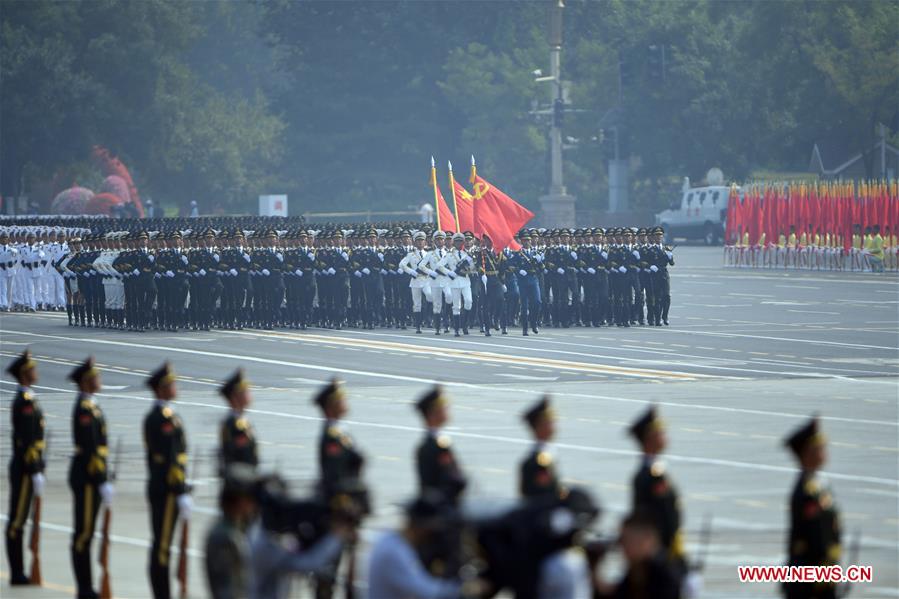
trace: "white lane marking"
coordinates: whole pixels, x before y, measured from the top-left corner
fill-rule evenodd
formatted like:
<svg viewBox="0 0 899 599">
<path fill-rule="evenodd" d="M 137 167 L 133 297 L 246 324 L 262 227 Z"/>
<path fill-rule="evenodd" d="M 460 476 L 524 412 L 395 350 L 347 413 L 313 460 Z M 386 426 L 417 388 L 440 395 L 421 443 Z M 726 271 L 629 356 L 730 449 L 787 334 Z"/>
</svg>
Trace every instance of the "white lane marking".
<svg viewBox="0 0 899 599">
<path fill-rule="evenodd" d="M 788 309 L 787 312 L 807 314 L 817 314 L 834 315 L 838 315 L 842 313 L 838 312 L 822 311 L 804 310 L 800 310 Z"/>
<path fill-rule="evenodd" d="M 892 347 L 862 344 L 840 342 L 821 340 L 813 340 L 789 338 L 753 335 L 719 332 L 689 331 L 682 331 L 686 334 L 741 338 L 760 339 L 819 345 L 829 345 L 843 347 L 850 347 L 862 349 L 878 349 L 896 351 L 897 347 Z"/>
<path fill-rule="evenodd" d="M 60 339 L 81 343 L 90 342 L 120 346 L 140 347 L 191 354 L 210 356 L 304 369 L 318 370 L 341 374 L 349 374 L 432 385 L 436 384 L 484 391 L 485 385 L 470 383 L 456 382 L 367 371 L 336 368 L 241 355 L 212 353 L 207 351 L 142 345 L 119 342 L 89 339 L 77 339 L 59 336 L 33 333 L 17 332 L 19 334 L 43 338 Z M 781 417 L 795 419 L 807 419 L 807 414 L 770 411 L 702 404 L 690 404 L 652 400 L 565 392 L 556 392 L 557 397 L 569 397 L 589 399 L 600 399 L 642 405 L 652 404 L 676 408 L 689 408 L 703 410 Z M 899 427 L 899 422 L 820 415 L 819 420 L 875 425 L 882 426 Z M 503 391 L 532 394 L 534 389 L 526 389 L 503 387 Z M 796 376 L 814 377 L 813 373 L 800 373 Z M 8 381 L 0 381 L 0 384 L 14 384 Z M 833 378 L 822 374 L 820 378 Z"/>
<path fill-rule="evenodd" d="M 500 373 L 496 376 L 511 378 L 524 381 L 554 381 L 558 379 L 558 377 L 548 377 L 536 376 L 522 375 L 507 373 Z"/>
</svg>

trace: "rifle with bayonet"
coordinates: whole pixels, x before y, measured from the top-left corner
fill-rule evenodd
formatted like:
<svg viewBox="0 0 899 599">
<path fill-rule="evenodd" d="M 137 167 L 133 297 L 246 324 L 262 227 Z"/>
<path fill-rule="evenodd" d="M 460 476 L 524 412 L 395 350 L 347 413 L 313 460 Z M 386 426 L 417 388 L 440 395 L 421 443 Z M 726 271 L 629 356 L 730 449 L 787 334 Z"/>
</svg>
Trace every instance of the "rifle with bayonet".
<svg viewBox="0 0 899 599">
<path fill-rule="evenodd" d="M 179 549 L 179 559 L 177 571 L 177 579 L 179 583 L 180 595 L 180 599 L 186 599 L 188 591 L 188 560 L 189 524 L 189 518 L 181 517 L 182 525 Z M 191 493 L 191 486 L 188 481 L 186 492 Z"/>
<path fill-rule="evenodd" d="M 111 525 L 111 505 L 105 506 L 101 536 L 101 542 L 98 562 L 102 570 L 100 586 L 100 599 L 112 599 L 109 566 L 110 529 Z M 116 446 L 113 467 L 110 472 L 109 482 L 114 483 L 116 479 L 121 457 L 122 442 L 121 437 L 116 441 Z"/>
<path fill-rule="evenodd" d="M 41 586 L 42 580 L 40 554 L 40 526 L 42 507 L 42 498 L 39 494 L 34 496 L 33 503 L 32 525 L 29 542 L 29 546 L 32 556 L 32 566 L 29 581 L 31 585 Z M 43 456 L 49 456 L 50 434 L 48 430 L 43 452 Z M 48 460 L 44 460 L 45 465 Z"/>
</svg>

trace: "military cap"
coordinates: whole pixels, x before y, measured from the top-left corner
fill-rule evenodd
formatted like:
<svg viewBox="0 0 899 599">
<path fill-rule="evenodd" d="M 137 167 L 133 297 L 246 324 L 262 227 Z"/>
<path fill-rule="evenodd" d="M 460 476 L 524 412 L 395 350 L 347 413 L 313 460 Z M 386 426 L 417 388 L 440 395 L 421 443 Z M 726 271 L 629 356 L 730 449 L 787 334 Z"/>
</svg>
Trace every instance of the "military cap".
<svg viewBox="0 0 899 599">
<path fill-rule="evenodd" d="M 84 379 L 94 377 L 98 375 L 99 371 L 96 367 L 94 358 L 91 356 L 73 370 L 68 376 L 69 380 L 79 385 Z"/>
<path fill-rule="evenodd" d="M 171 232 L 168 236 L 168 238 L 173 240 L 176 239 L 181 239 L 183 234 L 179 231 L 176 230 Z"/>
<path fill-rule="evenodd" d="M 549 396 L 544 396 L 523 414 L 523 419 L 528 423 L 531 428 L 535 427 L 541 418 L 549 418 L 551 419 L 555 417 L 555 413 L 550 404 Z"/>
<path fill-rule="evenodd" d="M 641 442 L 643 441 L 649 432 L 662 428 L 664 423 L 658 416 L 657 411 L 655 406 L 651 406 L 628 428 L 631 435 Z"/>
<path fill-rule="evenodd" d="M 219 390 L 220 393 L 223 397 L 228 398 L 235 393 L 247 389 L 249 386 L 249 382 L 245 377 L 245 373 L 242 368 L 238 368 L 232 375 L 230 378 L 223 383 Z"/>
<path fill-rule="evenodd" d="M 784 445 L 788 447 L 795 455 L 800 456 L 806 447 L 816 445 L 823 444 L 827 439 L 820 430 L 818 417 L 815 415 L 806 423 L 797 429 L 784 441 Z"/>
<path fill-rule="evenodd" d="M 413 239 L 417 240 L 422 239 L 420 240 L 424 240 L 428 237 L 427 236 L 424 232 L 420 231 L 418 231 L 414 234 Z M 408 233 L 405 233 L 404 236 L 408 236 Z"/>
<path fill-rule="evenodd" d="M 278 235 L 277 231 L 273 229 L 270 229 L 265 232 L 264 236 L 267 238 L 276 238 L 279 236 Z"/>
<path fill-rule="evenodd" d="M 401 232 L 401 237 L 412 237 L 413 235 L 410 231 L 406 230 L 405 230 Z M 419 235 L 419 234 L 425 237 L 426 237 L 426 234 L 420 231 L 416 231 L 415 235 Z"/>
<path fill-rule="evenodd" d="M 35 367 L 36 363 L 33 359 L 29 349 L 25 349 L 17 358 L 10 363 L 6 370 L 10 375 L 17 379 L 19 379 L 22 373 Z"/>
<path fill-rule="evenodd" d="M 467 230 L 463 232 L 463 233 L 466 238 L 473 238 L 475 237 L 473 232 L 469 230 Z"/>
<path fill-rule="evenodd" d="M 653 229 L 653 234 L 664 234 L 664 228 L 660 226 L 658 226 Z"/>
<path fill-rule="evenodd" d="M 155 371 L 150 376 L 145 383 L 151 389 L 155 390 L 168 383 L 172 382 L 177 378 L 171 367 L 170 363 L 166 361 Z"/>
<path fill-rule="evenodd" d="M 203 236 L 206 237 L 215 237 L 216 233 L 215 232 L 212 228 L 208 228 L 204 231 Z"/>
<path fill-rule="evenodd" d="M 558 235 L 561 236 L 570 236 L 573 234 L 572 233 L 569 229 L 563 228 L 558 231 Z"/>
<path fill-rule="evenodd" d="M 452 241 L 464 241 L 465 239 L 465 235 L 461 233 L 456 233 L 452 235 Z"/>
<path fill-rule="evenodd" d="M 435 239 L 439 238 L 441 239 L 445 239 L 446 235 L 443 231 L 438 230 L 433 233 L 432 238 Z"/>
<path fill-rule="evenodd" d="M 518 233 L 518 237 L 521 239 L 527 238 L 531 238 L 531 234 L 528 230 L 523 230 Z"/>
<path fill-rule="evenodd" d="M 317 393 L 313 400 L 313 402 L 321 408 L 324 409 L 327 403 L 332 399 L 336 399 L 345 396 L 342 382 L 335 377 Z"/>
<path fill-rule="evenodd" d="M 416 408 L 421 414 L 426 415 L 433 407 L 446 403 L 446 399 L 443 393 L 443 389 L 440 385 L 436 385 L 421 397 L 416 403 Z"/>
</svg>

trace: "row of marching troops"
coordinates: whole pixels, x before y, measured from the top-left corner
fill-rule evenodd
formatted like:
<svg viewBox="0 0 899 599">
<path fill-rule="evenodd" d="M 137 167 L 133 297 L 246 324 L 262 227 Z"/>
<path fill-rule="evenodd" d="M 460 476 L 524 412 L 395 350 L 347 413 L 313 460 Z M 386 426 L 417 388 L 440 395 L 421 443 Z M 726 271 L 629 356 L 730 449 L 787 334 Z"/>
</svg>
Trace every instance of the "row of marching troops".
<svg viewBox="0 0 899 599">
<path fill-rule="evenodd" d="M 0 227 L 0 311 L 34 312 L 38 310 L 61 311 L 65 309 L 66 301 L 65 283 L 60 273 L 52 265 L 68 253 L 67 236 L 73 229 L 44 226 L 16 226 L 12 227 Z"/>
<path fill-rule="evenodd" d="M 516 596 L 546 599 L 621 598 L 672 599 L 697 595 L 711 530 L 706 528 L 696 559 L 686 553 L 680 494 L 661 458 L 667 446 L 666 427 L 654 405 L 638 415 L 628 429 L 641 454 L 631 483 L 632 509 L 615 539 L 592 543 L 588 534 L 600 511 L 588 489 L 565 487 L 551 445 L 557 430 L 557 413 L 547 396 L 528 407 L 521 417 L 534 442 L 519 464 L 517 493 L 522 501 L 500 518 L 482 522 L 477 529 L 475 555 L 460 551 L 459 529 L 466 521 L 453 516 L 472 511 L 463 501 L 469 480 L 445 429 L 450 419 L 450 401 L 439 385 L 424 393 L 414 405 L 424 428 L 415 456 L 419 498 L 408 505 L 404 527 L 377 540 L 369 552 L 368 598 L 489 597 L 507 588 Z M 230 410 L 218 426 L 222 513 L 207 535 L 205 563 L 211 597 L 288 597 L 290 577 L 296 573 L 312 574 L 317 598 L 333 597 L 342 578 L 349 593 L 354 582 L 356 530 L 371 507 L 363 476 L 365 458 L 343 422 L 350 407 L 344 386 L 336 379 L 323 386 L 312 399 L 321 412 L 322 426 L 318 454 L 320 478 L 316 494 L 330 514 L 321 534 L 290 544 L 286 538 L 317 523 L 308 513 L 309 504 L 288 502 L 281 479 L 259 473 L 258 436 L 248 417 L 253 395 L 243 370 L 237 370 L 219 389 Z M 106 527 L 114 501 L 115 460 L 109 458 L 107 425 L 97 394 L 102 391 L 101 372 L 90 357 L 68 375 L 75 387 L 71 424 L 73 448 L 68 479 L 74 506 L 74 530 L 70 547 L 78 598 L 111 596 L 108 554 L 104 554 L 102 592 L 95 592 L 90 553 L 100 507 Z M 188 479 L 188 434 L 177 412 L 177 375 L 166 362 L 145 381 L 156 400 L 142 421 L 148 478 L 147 495 L 152 540 L 148 571 L 153 598 L 170 598 L 170 550 L 178 522 L 189 522 L 192 503 Z M 13 454 L 9 470 L 10 504 L 5 539 L 12 586 L 34 584 L 24 565 L 23 538 L 33 498 L 42 496 L 45 485 L 45 419 L 32 387 L 38 382 L 37 363 L 26 349 L 6 370 L 19 383 L 11 406 Z M 794 454 L 800 470 L 790 499 L 787 550 L 790 566 L 837 565 L 841 558 L 840 517 L 831 492 L 816 474 L 826 462 L 826 440 L 815 417 L 787 436 L 785 446 Z M 794 583 L 783 586 L 787 598 L 834 598 L 849 590 L 827 583 Z M 604 581 L 597 568 L 604 553 L 619 545 L 627 571 L 619 581 Z M 40 559 L 40 549 L 32 544 L 33 562 Z M 183 532 L 181 558 L 185 559 L 186 536 Z M 179 564 L 179 583 L 187 583 Z"/>
<path fill-rule="evenodd" d="M 304 329 L 310 326 L 368 328 L 390 326 L 403 329 L 430 327 L 437 333 L 469 334 L 471 326 L 486 335 L 519 325 L 523 335 L 539 332 L 539 327 L 667 325 L 671 298 L 668 268 L 674 264 L 673 248 L 662 244 L 662 229 L 598 228 L 591 229 L 521 230 L 515 238 L 521 249 L 497 251 L 488 235 L 477 238 L 470 233 L 364 229 L 316 231 L 299 229 L 280 232 L 270 229 L 246 233 L 240 229 L 181 232 L 114 231 L 69 239 L 63 254 L 50 263 L 65 283 L 67 312 L 70 326 L 105 327 L 140 331 L 251 327 Z"/>
<path fill-rule="evenodd" d="M 847 249 L 842 235 L 819 227 L 797 232 L 795 225 L 790 227 L 789 233 L 782 231 L 776 239 L 768 239 L 765 232 L 760 232 L 756 243 L 752 243 L 749 231 L 742 228 L 724 248 L 724 266 L 743 268 L 770 268 L 841 271 L 878 272 L 899 270 L 899 237 L 885 225 L 883 232 L 877 224 L 863 228 L 856 223 Z"/>
</svg>

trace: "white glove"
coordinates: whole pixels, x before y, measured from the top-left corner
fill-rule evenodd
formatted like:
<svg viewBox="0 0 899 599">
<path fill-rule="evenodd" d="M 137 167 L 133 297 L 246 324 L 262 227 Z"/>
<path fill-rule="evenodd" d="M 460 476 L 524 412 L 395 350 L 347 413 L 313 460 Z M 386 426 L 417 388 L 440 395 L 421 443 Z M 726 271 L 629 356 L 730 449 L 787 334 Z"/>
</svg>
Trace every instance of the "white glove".
<svg viewBox="0 0 899 599">
<path fill-rule="evenodd" d="M 349 259 L 348 253 L 346 252 L 341 252 L 341 257 L 346 261 L 350 260 Z"/>
<path fill-rule="evenodd" d="M 105 482 L 99 486 L 99 491 L 102 501 L 103 505 L 107 507 L 111 505 L 114 495 L 114 488 L 111 482 Z"/>
<path fill-rule="evenodd" d="M 666 254 L 669 259 L 673 259 L 673 253 L 670 251 L 665 251 Z"/>
<path fill-rule="evenodd" d="M 451 271 L 448 271 L 448 276 L 453 280 L 455 280 L 457 276 L 455 272 Z"/>
<path fill-rule="evenodd" d="M 571 251 L 570 254 L 571 258 L 576 260 L 578 257 L 577 253 L 575 251 Z"/>
<path fill-rule="evenodd" d="M 380 252 L 377 253 L 379 259 L 383 260 L 384 258 L 384 254 Z"/>
<path fill-rule="evenodd" d="M 522 269 L 523 270 L 519 270 L 519 275 L 523 277 L 527 275 L 527 273 L 526 271 Z"/>
<path fill-rule="evenodd" d="M 253 270 L 250 270 L 248 271 L 250 275 L 255 276 L 258 274 L 257 271 Z"/>
<path fill-rule="evenodd" d="M 307 253 L 307 256 L 310 260 L 314 260 L 314 255 L 311 253 Z"/>
<path fill-rule="evenodd" d="M 354 272 L 354 276 L 360 278 L 362 277 L 362 273 L 358 270 L 357 270 L 355 271 Z"/>
<path fill-rule="evenodd" d="M 224 275 L 225 273 L 222 271 L 216 271 L 215 274 L 220 277 Z"/>
<path fill-rule="evenodd" d="M 242 255 L 245 260 L 245 261 L 250 262 L 251 260 L 250 256 L 247 253 L 242 254 Z"/>
<path fill-rule="evenodd" d="M 588 273 L 591 274 L 591 275 L 596 273 L 595 269 L 591 267 L 588 267 L 587 270 Z"/>
<path fill-rule="evenodd" d="M 216 262 L 218 262 L 220 261 L 220 257 L 219 254 L 213 254 L 213 256 Z"/>
<path fill-rule="evenodd" d="M 294 274 L 298 276 L 302 276 L 303 275 L 303 271 L 300 269 L 296 269 L 294 272 Z"/>
<path fill-rule="evenodd" d="M 690 571 L 684 578 L 682 585 L 682 596 L 685 599 L 692 599 L 700 596 L 703 586 L 703 580 L 701 574 L 697 571 Z"/>
<path fill-rule="evenodd" d="M 481 275 L 481 279 L 482 283 L 486 286 L 487 284 L 487 276 L 485 275 Z"/>
<path fill-rule="evenodd" d="M 90 271 L 88 271 L 84 273 L 85 278 L 86 277 L 89 277 L 91 275 Z"/>
<path fill-rule="evenodd" d="M 180 518 L 184 521 L 189 521 L 193 504 L 192 498 L 189 494 L 185 493 L 177 496 L 177 502 Z"/>
<path fill-rule="evenodd" d="M 600 253 L 604 259 L 608 259 L 608 253 L 604 251 Z"/>
<path fill-rule="evenodd" d="M 181 259 L 184 264 L 188 264 L 188 258 L 187 256 L 182 254 L 181 257 Z"/>
<path fill-rule="evenodd" d="M 387 275 L 388 273 L 388 271 L 382 268 L 381 270 L 380 268 L 380 273 L 383 275 Z M 396 272 L 391 270 L 390 272 L 392 273 Z"/>
<path fill-rule="evenodd" d="M 560 268 L 557 268 L 556 272 L 561 275 L 563 275 L 565 273 L 564 269 Z"/>
<path fill-rule="evenodd" d="M 261 271 L 264 276 L 268 276 L 270 275 L 270 271 L 269 270 L 264 268 L 262 271 Z"/>
<path fill-rule="evenodd" d="M 371 271 L 366 267 L 362 269 L 362 273 L 366 275 L 370 275 L 371 273 Z"/>
<path fill-rule="evenodd" d="M 154 263 L 155 261 L 155 256 L 151 254 L 148 254 L 148 258 L 151 263 Z"/>
<path fill-rule="evenodd" d="M 237 276 L 238 273 L 236 269 L 232 268 L 228 271 L 231 276 Z"/>
<path fill-rule="evenodd" d="M 635 258 L 639 260 L 640 259 L 640 255 L 639 251 L 633 249 L 632 254 Z"/>
<path fill-rule="evenodd" d="M 166 277 L 172 278 L 174 277 L 174 273 L 170 270 L 167 270 L 165 273 Z"/>
<path fill-rule="evenodd" d="M 46 479 L 43 473 L 38 472 L 32 475 L 31 479 L 32 479 L 33 494 L 37 497 L 41 497 L 45 487 Z"/>
<path fill-rule="evenodd" d="M 276 252 L 276 257 L 281 261 L 283 261 L 283 254 L 279 252 L 277 254 Z"/>
<path fill-rule="evenodd" d="M 205 270 L 201 268 L 199 272 L 200 277 L 201 276 L 205 276 L 207 274 Z"/>
<path fill-rule="evenodd" d="M 538 263 L 542 263 L 544 259 L 543 255 L 539 254 L 538 253 L 535 257 L 535 258 Z"/>
<path fill-rule="evenodd" d="M 503 294 L 504 293 L 508 292 L 507 291 L 507 286 L 504 284 L 502 287 Z"/>
<path fill-rule="evenodd" d="M 160 272 L 159 274 L 158 272 L 154 274 L 154 278 L 157 279 L 161 278 Z"/>
<path fill-rule="evenodd" d="M 651 265 L 649 269 L 649 270 L 654 273 L 659 271 L 658 267 L 655 265 Z"/>
<path fill-rule="evenodd" d="M 620 266 L 618 269 L 619 272 L 623 274 L 627 272 L 627 268 L 623 266 Z"/>
<path fill-rule="evenodd" d="M 327 270 L 328 274 L 333 275 L 337 274 L 336 273 L 336 270 L 332 267 Z"/>
<path fill-rule="evenodd" d="M 140 274 L 139 270 L 138 269 L 134 269 L 131 274 L 135 275 L 135 276 Z"/>
</svg>

